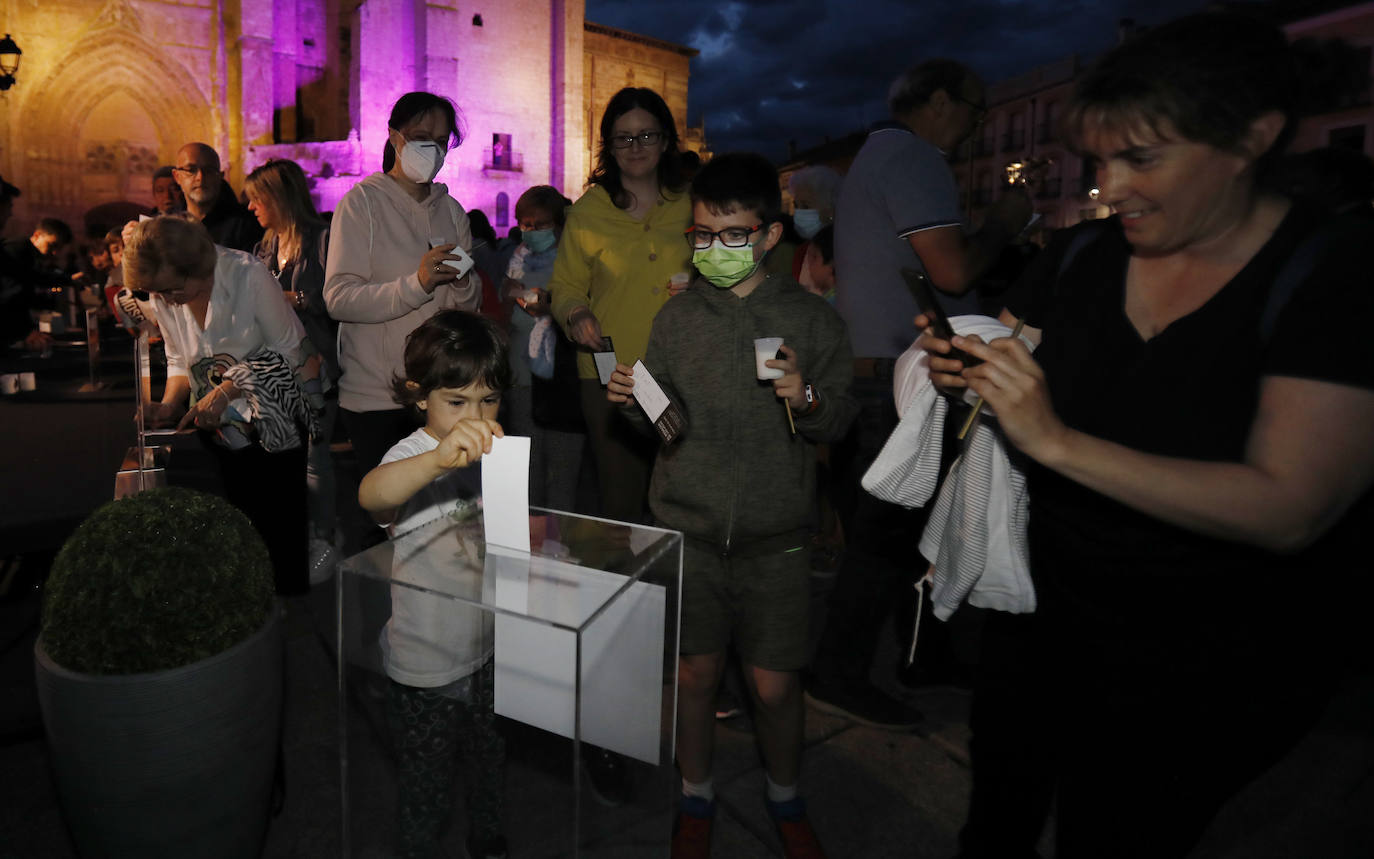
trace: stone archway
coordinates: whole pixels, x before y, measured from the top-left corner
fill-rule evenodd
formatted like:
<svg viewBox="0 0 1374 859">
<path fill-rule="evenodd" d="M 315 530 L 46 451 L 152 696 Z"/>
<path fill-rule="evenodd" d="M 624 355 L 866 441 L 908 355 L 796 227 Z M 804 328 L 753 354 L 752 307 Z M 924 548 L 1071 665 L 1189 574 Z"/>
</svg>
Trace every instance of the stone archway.
<svg viewBox="0 0 1374 859">
<path fill-rule="evenodd" d="M 110 9 L 123 6 L 116 0 L 69 49 L 64 57 L 27 95 L 16 132 L 24 156 L 22 186 L 30 208 L 72 219 L 94 205 L 126 197 L 139 198 L 157 163 L 170 163 L 177 149 L 187 141 L 211 139 L 213 128 L 211 105 L 188 70 L 160 47 L 142 36 L 136 15 L 126 5 L 112 15 Z M 109 128 L 112 99 L 126 112 L 131 104 L 144 115 L 128 125 L 134 140 L 120 128 Z M 114 183 L 92 180 L 111 173 Z M 87 127 L 94 118 L 99 122 L 88 134 Z"/>
</svg>

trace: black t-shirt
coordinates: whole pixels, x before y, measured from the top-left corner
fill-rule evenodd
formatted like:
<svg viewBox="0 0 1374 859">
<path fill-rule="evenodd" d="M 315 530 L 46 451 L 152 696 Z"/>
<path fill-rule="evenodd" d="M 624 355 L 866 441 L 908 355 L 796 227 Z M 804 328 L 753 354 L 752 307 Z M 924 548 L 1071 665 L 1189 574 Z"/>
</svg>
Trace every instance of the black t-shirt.
<svg viewBox="0 0 1374 859">
<path fill-rule="evenodd" d="M 1115 220 L 1084 225 L 1060 236 L 1007 295 L 1007 308 L 1044 333 L 1034 357 L 1043 366 L 1055 412 L 1071 428 L 1149 453 L 1205 461 L 1242 461 L 1263 376 L 1294 376 L 1374 388 L 1374 341 L 1361 330 L 1374 322 L 1374 294 L 1363 253 L 1374 244 L 1374 229 L 1344 225 L 1337 229 L 1314 212 L 1294 207 L 1256 256 L 1208 302 L 1144 342 L 1125 315 L 1125 274 L 1131 251 Z M 1033 463 L 1028 463 L 1031 563 L 1041 615 L 1082 647 L 1099 649 L 1104 659 L 1176 658 L 1184 653 L 1239 653 L 1272 635 L 1274 624 L 1302 598 L 1302 612 L 1329 596 L 1314 562 L 1322 547 L 1286 557 L 1234 542 L 1199 535 L 1140 513 Z M 1260 325 L 1270 292 L 1290 258 L 1305 257 L 1300 279 L 1267 336 Z M 1083 229 L 1097 232 L 1061 273 L 1063 251 Z M 1326 236 L 1318 254 L 1295 252 L 1318 231 Z"/>
<path fill-rule="evenodd" d="M 264 232 L 254 215 L 237 200 L 227 182 L 222 184 L 215 205 L 202 221 L 216 245 L 252 253 L 256 244 L 262 239 Z"/>
</svg>

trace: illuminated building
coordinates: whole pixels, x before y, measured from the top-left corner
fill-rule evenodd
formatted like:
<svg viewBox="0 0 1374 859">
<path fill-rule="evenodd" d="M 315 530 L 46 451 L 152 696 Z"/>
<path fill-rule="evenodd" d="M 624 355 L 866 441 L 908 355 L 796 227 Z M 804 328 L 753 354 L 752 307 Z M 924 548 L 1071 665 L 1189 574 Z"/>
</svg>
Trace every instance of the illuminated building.
<svg viewBox="0 0 1374 859">
<path fill-rule="evenodd" d="M 454 98 L 466 119 L 467 141 L 450 155 L 439 177 L 464 206 L 483 209 L 498 228 L 510 221 L 515 198 L 530 185 L 551 184 L 576 199 L 590 170 L 597 123 L 608 95 L 624 85 L 651 86 L 665 95 L 689 148 L 706 149 L 701 130 L 686 128 L 688 67 L 695 50 L 584 21 L 583 0 L 239 0 L 63 0 L 59 3 L 7 3 L 4 26 L 24 49 L 18 84 L 0 97 L 0 174 L 23 189 L 11 226 L 21 233 L 34 218 L 53 215 L 78 225 L 90 208 L 120 200 L 151 204 L 151 173 L 188 141 L 205 141 L 220 151 L 231 186 L 241 191 L 243 175 L 271 157 L 293 158 L 306 169 L 319 210 L 329 212 L 347 189 L 380 166 L 389 109 L 400 94 L 421 88 Z"/>
</svg>

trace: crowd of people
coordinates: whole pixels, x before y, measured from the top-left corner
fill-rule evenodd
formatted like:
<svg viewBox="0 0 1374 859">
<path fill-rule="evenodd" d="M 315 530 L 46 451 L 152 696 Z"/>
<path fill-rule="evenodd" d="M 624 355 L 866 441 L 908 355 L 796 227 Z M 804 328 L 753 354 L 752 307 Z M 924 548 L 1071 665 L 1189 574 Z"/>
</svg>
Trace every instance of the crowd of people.
<svg viewBox="0 0 1374 859">
<path fill-rule="evenodd" d="M 880 632 L 919 582 L 959 566 L 1028 567 L 1031 612 L 987 610 L 981 624 L 972 727 L 973 797 L 960 845 L 964 859 L 1031 856 L 1053 808 L 1058 856 L 1184 856 L 1225 801 L 1291 747 L 1320 711 L 1329 680 L 1312 653 L 1327 641 L 1280 593 L 1345 587 L 1335 560 L 1345 532 L 1368 520 L 1374 471 L 1374 352 L 1326 324 L 1333 308 L 1360 318 L 1374 300 L 1359 255 L 1374 234 L 1366 159 L 1362 199 L 1284 155 L 1298 112 L 1295 67 L 1279 31 L 1236 13 L 1205 13 L 1146 31 L 1109 52 L 1077 85 L 1062 131 L 1096 167 L 1100 199 L 1114 215 L 1054 233 L 1005 292 L 979 290 L 1032 221 L 1028 188 L 1011 183 L 970 231 L 948 158 L 987 114 L 987 93 L 976 73 L 955 60 L 926 60 L 897 78 L 887 95 L 891 118 L 872 129 L 845 176 L 814 166 L 792 176 L 786 213 L 775 169 L 758 154 L 685 157 L 670 108 L 652 89 L 624 88 L 604 107 L 589 186 L 575 203 L 543 184 L 519 196 L 512 236 L 500 237 L 434 178 L 463 135 L 461 112 L 443 95 L 410 92 L 394 104 L 380 166 L 321 218 L 299 165 L 273 160 L 248 174 L 240 203 L 211 146 L 189 142 L 154 178 L 154 216 L 93 241 L 74 280 L 50 264 L 73 235 L 51 218 L 5 249 L 3 342 L 38 351 L 49 345 L 33 323 L 34 299 L 50 286 L 89 288 L 133 327 L 145 316 L 165 341 L 168 379 L 160 399 L 143 404 L 147 425 L 197 429 L 215 454 L 229 495 L 266 537 L 281 593 L 301 593 L 328 575 L 343 544 L 330 445 L 340 420 L 361 479 L 358 503 L 379 524 L 359 544 L 400 538 L 481 492 L 469 470 L 502 434 L 531 437 L 531 503 L 674 528 L 685 534 L 675 748 L 682 782 L 672 856 L 707 857 L 716 807 L 711 755 L 722 680 L 735 664 L 765 763 L 767 805 L 789 858 L 824 855 L 799 793 L 804 705 L 888 730 L 914 729 L 922 715 L 872 682 Z M 430 729 L 460 736 L 483 784 L 498 782 L 504 746 L 491 730 L 490 652 L 481 631 L 442 672 L 417 668 L 414 635 L 392 623 L 387 654 L 401 760 L 400 855 L 431 856 L 446 816 L 453 764 L 417 749 Z M 924 482 L 920 504 L 880 498 L 863 489 L 865 477 L 909 425 L 938 416 L 914 467 L 892 479 Z M 981 524 L 935 557 L 917 551 L 935 494 Z M 500 795 L 471 803 L 470 856 L 505 856 Z M 834 581 L 819 637 L 810 632 L 811 576 L 831 564 Z M 645 369 L 670 403 L 665 419 L 638 406 Z M 989 491 L 1017 513 L 986 526 Z M 615 755 L 590 749 L 604 779 L 614 779 Z M 933 307 L 910 284 L 922 278 L 936 289 Z M 980 466 L 973 453 L 990 449 L 1003 466 Z M 754 360 L 761 337 L 782 341 Z M 0 185 L 5 213 L 18 189 Z"/>
</svg>

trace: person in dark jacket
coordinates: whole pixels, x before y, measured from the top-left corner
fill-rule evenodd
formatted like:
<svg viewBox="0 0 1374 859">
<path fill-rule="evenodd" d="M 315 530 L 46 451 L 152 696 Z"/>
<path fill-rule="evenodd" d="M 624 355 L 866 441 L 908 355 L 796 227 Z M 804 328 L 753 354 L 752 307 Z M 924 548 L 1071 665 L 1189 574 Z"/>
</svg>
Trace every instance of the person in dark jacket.
<svg viewBox="0 0 1374 859">
<path fill-rule="evenodd" d="M 263 236 L 263 229 L 252 215 L 238 200 L 224 179 L 218 154 L 213 148 L 203 143 L 187 143 L 178 152 L 173 173 L 184 195 L 187 211 L 206 227 L 216 245 L 249 252 Z"/>
</svg>

